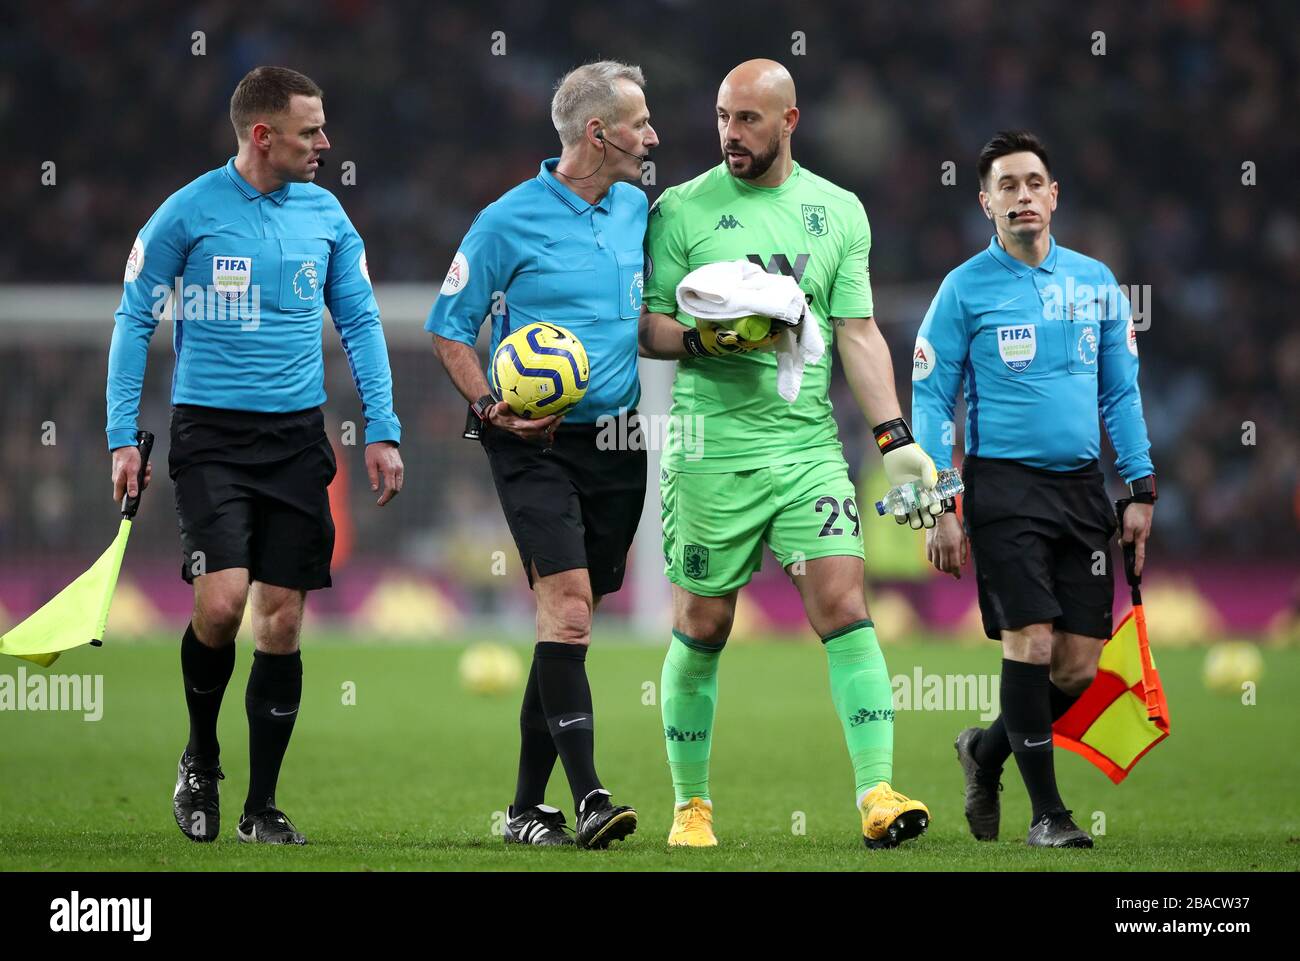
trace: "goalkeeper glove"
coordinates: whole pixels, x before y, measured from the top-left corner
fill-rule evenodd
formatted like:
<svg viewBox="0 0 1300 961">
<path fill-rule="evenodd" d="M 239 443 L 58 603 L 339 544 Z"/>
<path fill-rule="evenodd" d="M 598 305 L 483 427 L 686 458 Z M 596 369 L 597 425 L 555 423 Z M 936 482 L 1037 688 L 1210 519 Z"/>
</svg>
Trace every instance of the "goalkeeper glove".
<svg viewBox="0 0 1300 961">
<path fill-rule="evenodd" d="M 768 348 L 777 342 L 777 333 L 772 333 L 759 341 L 745 341 L 736 331 L 726 328 L 715 327 L 711 324 L 703 323 L 699 327 L 685 331 L 683 337 L 684 346 L 690 354 L 697 357 L 738 355 Z"/>
<path fill-rule="evenodd" d="M 932 460 L 915 441 L 905 421 L 900 417 L 873 427 L 873 433 L 883 456 L 883 465 L 890 484 L 895 487 L 907 483 L 916 483 L 922 490 L 921 507 L 905 516 L 912 529 L 934 528 L 937 516 L 944 512 L 943 501 L 932 495 L 926 498 L 925 492 L 932 491 L 938 481 L 936 468 Z"/>
</svg>

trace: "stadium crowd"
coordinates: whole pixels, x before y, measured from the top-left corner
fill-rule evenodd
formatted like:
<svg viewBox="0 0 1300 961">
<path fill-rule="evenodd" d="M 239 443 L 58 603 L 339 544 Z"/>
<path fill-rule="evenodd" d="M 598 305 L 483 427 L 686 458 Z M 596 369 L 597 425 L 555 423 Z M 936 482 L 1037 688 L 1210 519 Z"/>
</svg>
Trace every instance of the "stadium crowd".
<svg viewBox="0 0 1300 961">
<path fill-rule="evenodd" d="M 799 86 L 802 120 L 795 139 L 795 159 L 858 193 L 872 221 L 872 282 L 920 292 L 909 315 L 880 317 L 904 386 L 912 340 L 929 296 L 945 273 L 986 245 L 991 231 L 975 204 L 975 154 L 993 130 L 1014 125 L 1037 131 L 1049 144 L 1062 198 L 1052 230 L 1061 243 L 1107 262 L 1121 282 L 1149 291 L 1150 328 L 1141 333 L 1142 389 L 1161 488 L 1155 550 L 1180 557 L 1295 557 L 1300 519 L 1300 328 L 1289 322 L 1288 305 L 1300 295 L 1300 132 L 1293 119 L 1300 82 L 1300 16 L 1289 0 L 1243 5 L 1198 0 L 1031 5 L 1011 12 L 993 0 L 954 3 L 719 5 L 687 0 L 567 4 L 562 17 L 530 4 L 383 3 L 360 0 L 311 5 L 265 0 L 254 15 L 216 3 L 188 11 L 165 4 L 49 3 L 5 14 L 0 122 L 4 129 L 0 284 L 106 284 L 118 281 L 134 234 L 166 195 L 234 153 L 227 101 L 237 79 L 258 63 L 282 63 L 304 71 L 323 86 L 332 153 L 317 182 L 338 192 L 364 239 L 374 281 L 437 284 L 474 213 L 558 151 L 549 116 L 550 85 L 570 65 L 600 56 L 640 63 L 646 71 L 648 101 L 661 138 L 650 196 L 718 161 L 712 101 L 720 76 L 744 57 L 771 56 L 787 62 Z M 58 551 L 78 542 L 80 518 L 107 499 L 108 460 L 103 441 L 103 374 L 111 317 L 104 316 L 103 350 L 28 342 L 2 329 L 5 485 L 0 486 L 0 546 Z M 358 552 L 387 553 L 392 545 L 430 564 L 479 512 L 498 519 L 483 464 L 459 438 L 464 413 L 426 349 L 394 348 L 393 366 L 409 483 L 398 511 L 371 512 L 366 484 L 352 483 Z M 852 465 L 860 462 L 867 431 L 841 377 L 833 393 Z M 142 417 L 165 432 L 168 376 L 155 354 Z M 328 385 L 338 418 L 357 415 L 346 366 L 334 349 Z M 176 549 L 169 511 L 149 524 L 159 550 Z M 38 443 L 46 420 L 58 425 L 57 445 Z M 355 163 L 355 185 L 341 185 L 344 161 Z M 55 185 L 41 183 L 45 162 L 54 161 Z"/>
</svg>

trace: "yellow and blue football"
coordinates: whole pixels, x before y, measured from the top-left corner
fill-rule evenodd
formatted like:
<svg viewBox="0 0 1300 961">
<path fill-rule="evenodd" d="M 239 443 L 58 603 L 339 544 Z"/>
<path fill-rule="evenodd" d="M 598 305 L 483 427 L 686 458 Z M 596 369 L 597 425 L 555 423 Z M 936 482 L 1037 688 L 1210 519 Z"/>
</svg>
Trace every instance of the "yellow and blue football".
<svg viewBox="0 0 1300 961">
<path fill-rule="evenodd" d="M 569 331 L 555 324 L 539 322 L 526 325 L 503 338 L 495 351 L 491 368 L 493 387 L 516 415 L 528 419 L 564 414 L 577 405 L 587 390 L 590 374 L 588 357 L 582 343 Z"/>
</svg>

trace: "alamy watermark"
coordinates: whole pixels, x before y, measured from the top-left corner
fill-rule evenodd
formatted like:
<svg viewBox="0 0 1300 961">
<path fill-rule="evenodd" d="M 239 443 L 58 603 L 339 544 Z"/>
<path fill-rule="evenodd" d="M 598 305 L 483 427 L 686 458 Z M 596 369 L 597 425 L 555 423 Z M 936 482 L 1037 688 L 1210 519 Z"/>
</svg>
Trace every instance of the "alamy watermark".
<svg viewBox="0 0 1300 961">
<path fill-rule="evenodd" d="M 618 414 L 603 414 L 595 421 L 599 430 L 596 441 L 597 450 L 681 450 L 688 461 L 700 460 L 703 456 L 704 419 L 702 415 L 681 416 L 669 414 L 642 415 L 629 413 L 628 408 L 620 408 Z"/>
<path fill-rule="evenodd" d="M 54 674 L 34 673 L 30 677 L 24 667 L 19 667 L 16 675 L 0 674 L 0 711 L 65 711 L 82 713 L 84 721 L 91 722 L 101 720 L 103 713 L 103 675 Z"/>
<path fill-rule="evenodd" d="M 1123 305 L 1126 301 L 1130 306 L 1133 330 L 1146 331 L 1151 327 L 1151 285 L 1123 284 L 1092 284 L 1076 283 L 1074 276 L 1067 276 L 1065 284 L 1047 284 L 1042 290 L 1043 319 L 1054 320 L 1067 315 L 1069 319 L 1090 320 L 1114 319 L 1122 316 Z M 1074 315 L 1081 305 L 1086 306 L 1096 303 L 1104 312 L 1104 316 L 1083 317 Z"/>
<path fill-rule="evenodd" d="M 941 711 L 979 711 L 980 720 L 991 721 L 998 716 L 1000 708 L 1000 675 L 966 674 L 926 674 L 918 664 L 910 675 L 900 674 L 891 677 L 894 710 Z"/>
</svg>

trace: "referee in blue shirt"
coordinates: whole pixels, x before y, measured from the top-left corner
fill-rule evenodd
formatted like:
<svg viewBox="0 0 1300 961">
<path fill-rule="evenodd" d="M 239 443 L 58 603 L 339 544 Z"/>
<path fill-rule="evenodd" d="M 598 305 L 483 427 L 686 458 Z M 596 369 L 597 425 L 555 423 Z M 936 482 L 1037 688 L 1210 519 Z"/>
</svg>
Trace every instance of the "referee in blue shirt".
<svg viewBox="0 0 1300 961">
<path fill-rule="evenodd" d="M 481 422 L 479 430 L 502 506 L 537 601 L 537 640 L 521 713 L 521 750 L 516 792 L 506 820 L 507 843 L 568 844 L 563 813 L 544 803 L 546 787 L 558 753 L 574 796 L 577 844 L 599 849 L 635 830 L 635 810 L 614 805 L 595 772 L 592 700 L 585 667 L 593 611 L 603 595 L 619 590 L 644 500 L 647 464 L 644 450 L 598 449 L 599 418 L 628 416 L 639 400 L 637 332 L 642 290 L 643 244 L 648 205 L 644 192 L 634 186 L 650 149 L 658 143 L 644 99 L 641 69 L 609 60 L 577 67 L 558 82 L 551 114 L 562 144 L 561 157 L 543 161 L 537 176 L 516 186 L 480 212 L 459 247 L 427 322 L 437 355 Z M 509 331 L 543 320 L 569 329 L 582 341 L 590 361 L 590 384 L 582 401 L 562 419 L 522 420 L 492 396 L 474 346 L 483 320 L 491 319 L 491 351 Z"/>
<path fill-rule="evenodd" d="M 130 252 L 108 360 L 107 431 L 115 499 L 136 491 L 140 457 L 136 442 L 137 416 L 149 342 L 170 296 L 174 299 L 174 368 L 169 463 L 182 539 L 182 577 L 194 587 L 194 612 L 181 644 L 181 665 L 191 728 L 172 801 L 176 822 L 192 841 L 213 841 L 220 831 L 218 713 L 235 661 L 234 641 L 250 598 L 255 648 L 245 701 L 249 725 L 250 783 L 237 833 L 240 841 L 303 844 L 306 840 L 275 805 L 276 782 L 299 708 L 302 684 L 299 638 L 306 591 L 329 586 L 334 533 L 326 489 L 337 467 L 323 424 L 322 307 L 328 307 L 349 360 L 366 419 L 366 465 L 374 491 L 383 477 L 382 507 L 402 488 L 403 474 L 387 351 L 362 242 L 334 195 L 312 183 L 328 146 L 320 87 L 300 73 L 280 67 L 258 67 L 240 81 L 231 99 L 230 116 L 239 143 L 237 156 L 171 195 L 143 227 Z"/>
<path fill-rule="evenodd" d="M 1114 585 L 1108 544 L 1117 526 L 1099 465 L 1099 412 L 1132 498 L 1121 519 L 1123 541 L 1134 545 L 1140 574 L 1157 491 L 1138 386 L 1137 342 L 1128 300 L 1105 264 L 1056 244 L 1049 231 L 1058 196 L 1047 152 L 1033 133 L 1001 132 L 983 148 L 978 163 L 980 208 L 997 229 L 988 247 L 946 276 L 920 327 L 913 358 L 913 412 L 917 440 L 942 466 L 951 462 L 953 405 L 965 382 L 964 527 L 948 512 L 927 535 L 927 551 L 936 568 L 959 577 L 968 549 L 974 556 L 979 603 L 987 635 L 1002 642 L 1001 714 L 987 730 L 975 727 L 962 731 L 955 746 L 966 778 L 966 815 L 976 839 L 996 839 L 999 825 L 998 781 L 1004 763 L 1013 753 L 1032 802 L 1031 847 L 1092 847 L 1092 838 L 1074 824 L 1059 795 L 1054 776 L 1052 727 L 1094 678 L 1103 643 L 1110 637 Z"/>
</svg>

